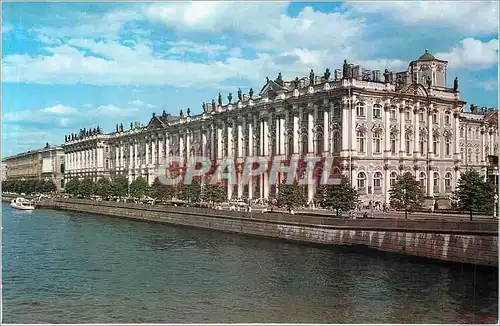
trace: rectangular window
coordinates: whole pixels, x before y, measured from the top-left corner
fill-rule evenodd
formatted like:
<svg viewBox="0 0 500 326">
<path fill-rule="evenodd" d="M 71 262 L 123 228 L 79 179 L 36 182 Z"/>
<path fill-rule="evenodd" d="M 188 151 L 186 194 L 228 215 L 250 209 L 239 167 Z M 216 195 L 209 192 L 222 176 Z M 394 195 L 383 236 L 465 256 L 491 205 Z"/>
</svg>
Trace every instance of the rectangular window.
<svg viewBox="0 0 500 326">
<path fill-rule="evenodd" d="M 380 119 L 381 117 L 381 111 L 380 107 L 376 107 L 378 106 L 374 107 L 373 112 L 374 119 L 375 118 Z"/>
</svg>

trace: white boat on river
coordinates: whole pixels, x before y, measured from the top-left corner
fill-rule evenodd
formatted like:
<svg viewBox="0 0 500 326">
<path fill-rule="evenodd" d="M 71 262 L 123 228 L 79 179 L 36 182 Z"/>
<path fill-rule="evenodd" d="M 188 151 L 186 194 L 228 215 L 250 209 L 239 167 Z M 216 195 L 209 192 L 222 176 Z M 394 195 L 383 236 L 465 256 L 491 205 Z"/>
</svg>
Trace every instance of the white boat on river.
<svg viewBox="0 0 500 326">
<path fill-rule="evenodd" d="M 35 206 L 28 200 L 24 198 L 20 197 L 13 199 L 10 204 L 11 207 L 22 210 L 34 210 L 35 208 Z"/>
</svg>

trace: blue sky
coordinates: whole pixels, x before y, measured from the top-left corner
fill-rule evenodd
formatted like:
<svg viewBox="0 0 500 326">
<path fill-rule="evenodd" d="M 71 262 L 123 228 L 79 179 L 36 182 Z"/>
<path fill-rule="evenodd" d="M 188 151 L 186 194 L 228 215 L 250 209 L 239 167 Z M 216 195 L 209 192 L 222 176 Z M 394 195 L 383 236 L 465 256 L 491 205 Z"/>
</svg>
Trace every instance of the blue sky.
<svg viewBox="0 0 500 326">
<path fill-rule="evenodd" d="M 498 106 L 498 2 L 418 2 L 289 3 L 283 2 L 101 3 L 2 3 L 2 157 L 43 146 L 46 142 L 57 144 L 64 142 L 64 134 L 99 125 L 106 131 L 113 131 L 117 122 L 127 126 L 133 121 L 148 122 L 153 112 L 159 113 L 163 110 L 175 114 L 190 107 L 193 113 L 200 113 L 202 101 L 209 102 L 221 91 L 225 100 L 230 91 L 235 98 L 239 86 L 246 93 L 251 86 L 257 93 L 265 82 L 265 77 L 275 78 L 280 70 L 285 80 L 307 75 L 312 67 L 317 73 L 341 67 L 344 59 L 370 69 L 406 70 L 409 62 L 417 58 L 427 49 L 437 57 L 449 61 L 448 82 L 450 87 L 454 77 L 459 76 L 461 96 L 465 101 L 482 106 Z"/>
</svg>

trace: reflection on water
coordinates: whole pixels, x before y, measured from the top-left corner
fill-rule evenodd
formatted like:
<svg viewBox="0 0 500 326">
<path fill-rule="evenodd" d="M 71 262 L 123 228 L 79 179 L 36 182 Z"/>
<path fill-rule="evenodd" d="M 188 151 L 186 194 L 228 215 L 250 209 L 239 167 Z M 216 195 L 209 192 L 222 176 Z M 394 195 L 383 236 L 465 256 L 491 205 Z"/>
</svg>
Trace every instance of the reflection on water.
<svg viewBox="0 0 500 326">
<path fill-rule="evenodd" d="M 498 308 L 498 270 L 439 264 L 357 248 L 339 248 L 315 247 L 228 234 L 59 211 L 37 210 L 29 213 L 14 211 L 6 204 L 2 206 L 3 222 L 3 322 L 10 323 L 126 323 L 276 322 L 355 323 L 475 323 L 496 321 Z"/>
</svg>

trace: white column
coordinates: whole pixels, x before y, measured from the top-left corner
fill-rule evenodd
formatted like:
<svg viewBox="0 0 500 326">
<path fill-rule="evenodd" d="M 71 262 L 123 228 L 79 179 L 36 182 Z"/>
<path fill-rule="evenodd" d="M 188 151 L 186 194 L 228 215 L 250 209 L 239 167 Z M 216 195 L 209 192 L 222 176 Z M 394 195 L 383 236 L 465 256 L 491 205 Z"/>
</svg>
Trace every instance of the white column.
<svg viewBox="0 0 500 326">
<path fill-rule="evenodd" d="M 324 112 L 323 117 L 324 121 L 323 130 L 323 151 L 327 153 L 329 152 L 330 148 L 330 143 L 329 141 L 330 137 L 329 118 L 329 109 L 331 108 L 327 104 L 324 108 Z"/>
<path fill-rule="evenodd" d="M 151 154 L 152 158 L 151 160 L 151 164 L 156 165 L 157 163 L 156 147 L 156 143 L 157 139 L 156 136 L 154 136 L 152 137 L 151 148 Z"/>
<path fill-rule="evenodd" d="M 342 112 L 341 110 L 342 118 L 342 143 L 341 148 L 342 156 L 348 156 L 350 145 L 349 139 L 350 139 L 349 132 L 350 128 L 349 125 L 349 117 L 350 113 L 348 101 L 344 100 L 342 103 Z M 355 131 L 353 130 L 352 131 L 354 134 L 354 138 L 355 136 Z M 353 137 L 352 134 L 351 137 Z"/>
<path fill-rule="evenodd" d="M 163 139 L 162 135 L 158 135 L 158 154 L 157 165 L 160 165 L 163 161 L 164 141 L 164 137 Z"/>
<path fill-rule="evenodd" d="M 433 197 L 434 195 L 434 171 L 432 170 L 428 170 L 428 192 L 427 192 L 429 197 Z"/>
<path fill-rule="evenodd" d="M 103 151 L 104 149 L 101 145 L 99 148 L 98 146 L 97 152 L 98 168 L 104 168 L 104 158 Z"/>
<path fill-rule="evenodd" d="M 410 139 L 410 148 L 408 149 L 408 153 L 411 155 L 413 155 L 414 149 L 418 141 L 418 139 L 412 138 L 414 139 Z M 414 122 L 414 114 L 412 109 L 410 109 L 410 125 L 413 120 Z M 415 123 L 414 126 L 415 128 Z M 414 136 L 414 133 L 413 134 Z"/>
<path fill-rule="evenodd" d="M 285 122 L 285 118 L 283 115 L 280 119 L 280 154 L 284 155 L 286 153 L 285 146 L 286 138 L 285 129 L 286 125 Z"/>
<path fill-rule="evenodd" d="M 432 103 L 428 109 L 428 114 L 427 118 L 428 118 L 427 124 L 428 124 L 427 130 L 428 128 L 428 140 L 427 144 L 428 152 L 430 157 L 434 157 L 432 153 L 433 153 L 433 131 L 432 114 L 432 110 L 433 108 Z M 433 188 L 432 184 L 430 188 Z"/>
<path fill-rule="evenodd" d="M 119 160 L 120 148 L 119 143 L 116 143 L 114 147 L 115 147 L 115 173 L 118 170 L 120 162 Z"/>
<path fill-rule="evenodd" d="M 243 145 L 242 140 L 243 136 L 242 131 L 242 121 L 239 121 L 237 127 L 237 156 L 238 158 L 242 158 L 244 156 L 243 153 Z"/>
<path fill-rule="evenodd" d="M 253 156 L 254 155 L 253 146 L 253 119 L 254 118 L 250 117 L 247 121 L 248 125 L 248 150 L 249 156 Z M 248 198 L 252 199 L 253 197 L 253 177 L 248 178 Z"/>
<path fill-rule="evenodd" d="M 218 159 L 222 158 L 222 135 L 223 131 L 221 127 L 219 126 L 218 125 L 216 130 L 217 134 L 216 133 L 217 148 L 216 159 Z"/>
<path fill-rule="evenodd" d="M 202 156 L 206 156 L 207 152 L 206 143 L 207 145 L 207 139 L 206 132 L 202 131 Z"/>
<path fill-rule="evenodd" d="M 134 139 L 134 167 L 137 168 L 138 168 L 138 140 L 136 139 Z"/>
<path fill-rule="evenodd" d="M 350 130 L 347 132 L 351 132 L 350 139 L 350 150 L 352 154 L 350 155 L 355 156 L 357 155 L 356 140 L 357 142 L 356 135 L 356 111 L 355 107 L 350 108 L 350 113 L 351 121 L 350 119 L 351 125 Z M 352 96 L 352 103 L 356 103 L 356 99 L 355 96 Z"/>
<path fill-rule="evenodd" d="M 299 118 L 296 113 L 297 112 L 296 107 L 294 104 L 293 124 L 293 153 L 298 155 L 299 151 Z"/>
<path fill-rule="evenodd" d="M 386 157 L 390 155 L 391 148 L 390 147 L 390 104 L 388 103 L 384 108 L 384 152 Z"/>
<path fill-rule="evenodd" d="M 405 119 L 404 108 L 404 104 L 401 106 L 400 107 L 398 103 L 399 114 L 400 120 L 400 135 L 399 150 L 399 154 L 401 155 L 403 154 L 404 156 L 405 148 Z"/>
<path fill-rule="evenodd" d="M 455 159 L 460 159 L 460 132 L 459 113 L 455 111 L 454 116 L 455 132 L 454 149 Z"/>
<path fill-rule="evenodd" d="M 281 142 L 283 137 L 281 129 L 281 118 L 280 116 L 276 116 L 275 119 L 275 128 L 276 132 L 275 139 L 275 153 L 276 155 L 280 155 L 281 153 Z"/>
<path fill-rule="evenodd" d="M 413 148 L 413 153 L 415 157 L 418 157 L 418 153 L 420 149 L 419 143 L 420 144 L 419 124 L 419 104 L 417 101 L 416 107 L 417 108 L 412 111 L 414 112 L 413 116 L 415 129 L 414 133 Z"/>
<path fill-rule="evenodd" d="M 481 157 L 481 161 L 482 163 L 486 162 L 486 155 L 485 151 L 486 135 L 485 137 L 486 131 L 486 127 L 485 129 L 481 128 L 481 151 L 480 149 Z"/>
<path fill-rule="evenodd" d="M 180 133 L 179 132 L 178 138 L 179 136 L 179 155 L 184 163 L 184 135 Z"/>
<path fill-rule="evenodd" d="M 186 133 L 186 160 L 189 160 L 191 148 L 191 132 L 189 129 Z"/>
<path fill-rule="evenodd" d="M 134 168 L 135 164 L 134 153 L 134 147 L 133 140 L 129 139 L 129 173 L 131 173 L 133 168 Z"/>
<path fill-rule="evenodd" d="M 122 170 L 125 166 L 124 165 L 124 145 L 123 141 L 120 141 L 120 167 Z"/>
<path fill-rule="evenodd" d="M 389 169 L 386 169 L 384 172 L 384 200 L 387 205 L 390 201 L 390 192 L 389 194 L 390 186 L 390 173 Z"/>
<path fill-rule="evenodd" d="M 227 157 L 234 157 L 233 152 L 233 141 L 232 132 L 233 126 L 231 121 L 228 121 L 227 126 L 227 145 L 226 143 L 227 149 Z"/>
<path fill-rule="evenodd" d="M 314 135 L 313 131 L 314 127 L 314 115 L 313 117 L 314 112 L 311 112 L 311 110 L 309 107 L 308 116 L 308 120 L 307 124 L 308 128 L 308 153 L 315 153 L 314 142 Z M 315 106 L 312 110 L 316 110 Z"/>
<path fill-rule="evenodd" d="M 262 138 L 263 152 L 265 156 L 269 155 L 269 136 L 268 138 L 269 130 L 269 126 L 267 118 L 263 119 L 263 127 Z"/>
<path fill-rule="evenodd" d="M 168 134 L 165 134 L 165 158 L 169 157 L 170 149 L 170 140 Z"/>
</svg>

